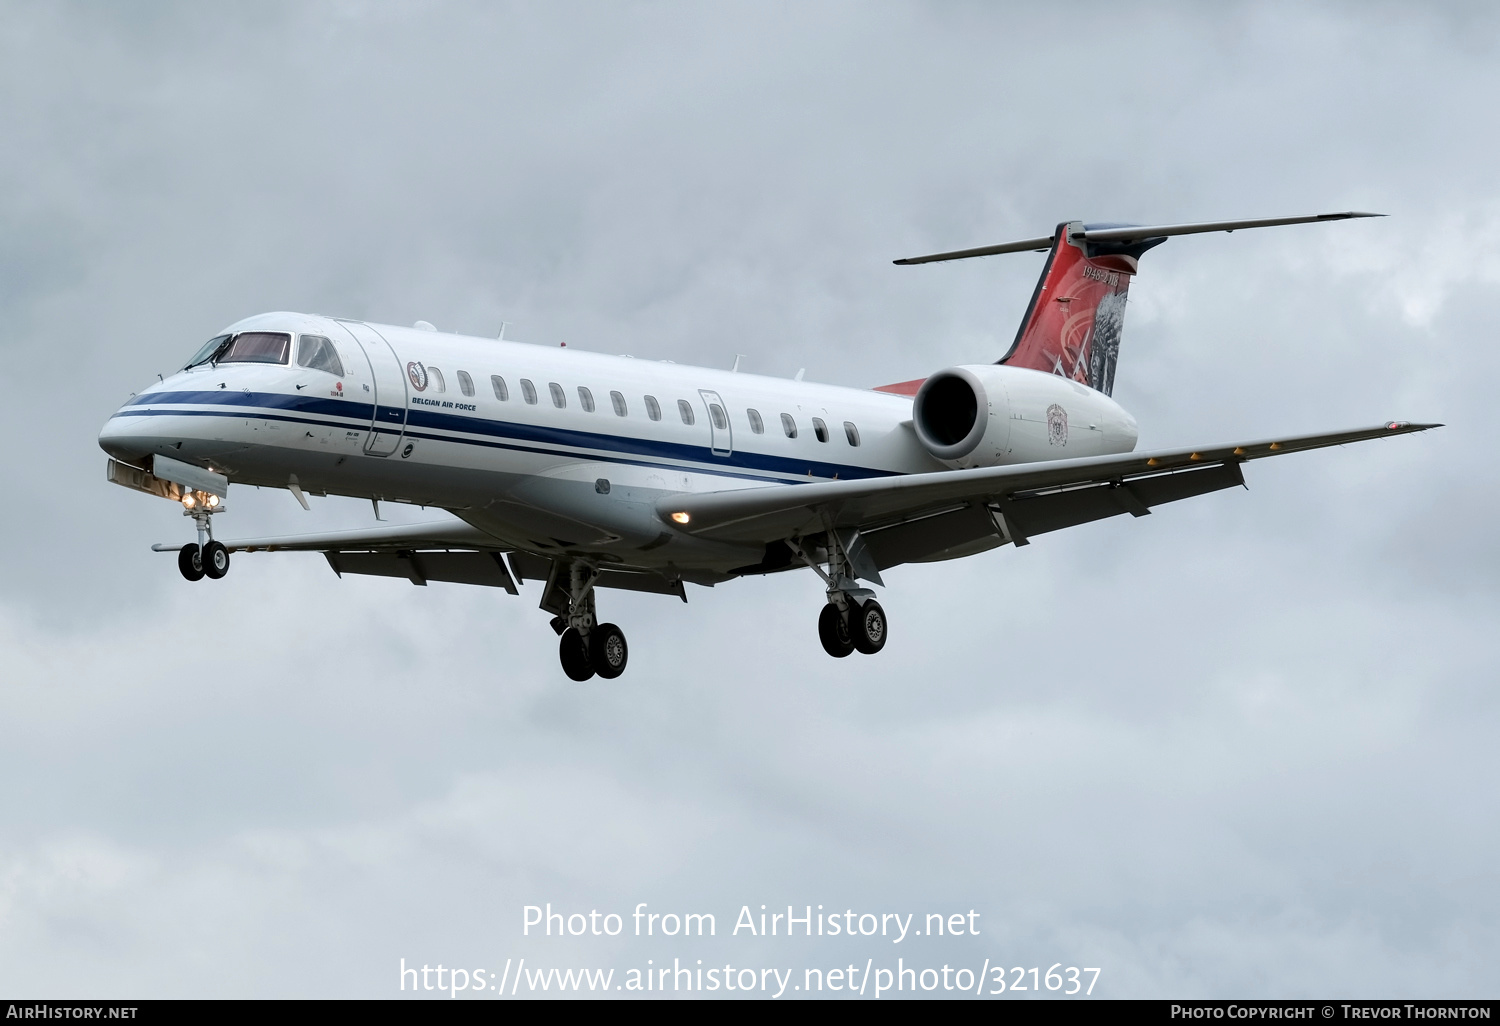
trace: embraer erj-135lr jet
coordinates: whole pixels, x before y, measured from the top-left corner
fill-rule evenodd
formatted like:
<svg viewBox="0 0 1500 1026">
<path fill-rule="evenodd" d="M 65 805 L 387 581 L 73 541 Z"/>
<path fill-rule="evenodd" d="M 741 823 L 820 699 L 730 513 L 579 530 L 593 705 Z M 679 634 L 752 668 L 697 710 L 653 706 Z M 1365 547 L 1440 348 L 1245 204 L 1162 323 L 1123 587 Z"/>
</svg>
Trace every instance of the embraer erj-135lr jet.
<svg viewBox="0 0 1500 1026">
<path fill-rule="evenodd" d="M 441 333 L 422 321 L 411 329 L 315 315 L 270 312 L 240 321 L 203 344 L 182 370 L 133 397 L 102 429 L 110 481 L 179 502 L 198 530 L 196 543 L 168 546 L 187 580 L 224 577 L 232 551 L 321 551 L 335 572 L 488 585 L 516 594 L 518 581 L 544 582 L 540 607 L 552 615 L 564 670 L 573 680 L 619 677 L 629 655 L 622 630 L 596 616 L 598 589 L 616 588 L 686 597 L 686 587 L 806 567 L 827 582 L 818 635 L 830 656 L 880 652 L 888 625 L 871 589 L 890 566 L 962 557 L 1072 526 L 1240 485 L 1245 461 L 1436 427 L 1397 422 L 1331 433 L 1136 453 L 1137 422 L 1111 398 L 1128 287 L 1141 255 L 1170 236 L 1372 216 L 1353 212 L 1302 217 L 1158 226 L 1063 224 L 1049 237 L 896 261 L 911 264 L 1026 251 L 1048 252 L 1046 265 L 1010 350 L 996 363 L 949 367 L 924 378 L 867 390 Z M 212 533 L 231 483 L 288 489 L 305 508 L 307 494 L 352 496 L 382 501 L 441 507 L 454 520 L 222 543 Z"/>
</svg>

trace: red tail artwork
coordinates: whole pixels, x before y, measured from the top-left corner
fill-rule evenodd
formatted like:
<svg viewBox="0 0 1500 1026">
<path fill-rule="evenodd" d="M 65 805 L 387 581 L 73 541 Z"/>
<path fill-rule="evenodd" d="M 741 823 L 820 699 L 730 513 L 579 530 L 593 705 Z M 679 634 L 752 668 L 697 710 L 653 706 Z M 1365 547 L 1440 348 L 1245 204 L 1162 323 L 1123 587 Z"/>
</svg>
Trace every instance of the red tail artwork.
<svg viewBox="0 0 1500 1026">
<path fill-rule="evenodd" d="M 1011 350 L 998 363 L 1056 374 L 1083 383 L 1109 396 L 1112 391 L 1130 280 L 1137 271 L 1139 254 L 1150 245 L 1097 245 L 1069 240 L 1069 224 L 1059 225 L 1048 260 Z"/>
</svg>

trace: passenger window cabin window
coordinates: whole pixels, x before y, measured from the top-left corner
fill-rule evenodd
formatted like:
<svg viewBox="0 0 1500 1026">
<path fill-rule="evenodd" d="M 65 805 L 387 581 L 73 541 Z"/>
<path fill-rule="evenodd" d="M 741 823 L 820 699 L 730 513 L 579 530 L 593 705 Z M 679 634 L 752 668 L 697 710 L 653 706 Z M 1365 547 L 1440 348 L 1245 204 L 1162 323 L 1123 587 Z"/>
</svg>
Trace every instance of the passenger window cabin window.
<svg viewBox="0 0 1500 1026">
<path fill-rule="evenodd" d="M 825 422 L 821 418 L 813 417 L 812 422 L 817 440 L 822 443 L 826 443 L 829 439 L 829 433 Z"/>
<path fill-rule="evenodd" d="M 535 405 L 538 401 L 536 388 L 530 379 L 520 379 L 520 383 L 524 401 L 528 404 Z"/>
<path fill-rule="evenodd" d="M 596 407 L 591 391 L 586 387 L 580 386 L 578 389 L 580 404 L 585 412 L 591 413 L 595 411 Z"/>
<path fill-rule="evenodd" d="M 475 393 L 474 385 L 471 377 L 465 370 L 457 370 L 457 377 L 460 390 L 463 395 L 467 397 L 473 397 Z"/>
<path fill-rule="evenodd" d="M 757 410 L 752 408 L 747 410 L 747 415 L 752 432 L 756 434 L 762 434 L 764 431 L 764 425 L 761 416 Z"/>
<path fill-rule="evenodd" d="M 345 376 L 340 358 L 331 341 L 327 337 L 316 335 L 301 335 L 298 344 L 297 361 L 300 366 L 329 373 L 339 377 Z"/>
<path fill-rule="evenodd" d="M 274 332 L 244 332 L 234 337 L 217 362 L 222 363 L 258 363 L 287 365 L 289 361 L 291 334 Z"/>
<path fill-rule="evenodd" d="M 559 383 L 553 382 L 549 384 L 549 389 L 554 406 L 560 409 L 566 408 L 567 403 L 565 391 Z"/>
<path fill-rule="evenodd" d="M 661 412 L 659 404 L 655 397 L 646 394 L 644 401 L 647 410 L 648 416 L 652 421 L 661 421 Z"/>
<path fill-rule="evenodd" d="M 725 412 L 721 406 L 717 404 L 710 404 L 709 409 L 711 422 L 714 428 L 718 430 L 726 430 L 728 427 L 728 421 Z"/>
<path fill-rule="evenodd" d="M 798 429 L 795 421 L 790 414 L 783 413 L 780 417 L 785 435 L 790 439 L 795 439 L 798 435 Z"/>
<path fill-rule="evenodd" d="M 508 388 L 504 379 L 498 375 L 491 375 L 491 379 L 492 388 L 496 399 L 503 402 L 509 400 L 509 395 Z"/>
<path fill-rule="evenodd" d="M 843 424 L 848 444 L 853 447 L 858 447 L 860 444 L 860 436 L 857 428 L 854 423 L 847 421 Z"/>
<path fill-rule="evenodd" d="M 429 380 L 432 384 L 436 392 L 441 393 L 446 392 L 446 385 L 443 373 L 436 367 L 428 366 L 426 369 Z"/>
<path fill-rule="evenodd" d="M 611 391 L 610 395 L 614 411 L 618 417 L 626 417 L 628 414 L 628 408 L 623 394 L 618 391 Z"/>
<path fill-rule="evenodd" d="M 678 399 L 677 404 L 682 421 L 685 425 L 692 426 L 695 422 L 695 416 L 692 406 L 686 400 Z"/>
</svg>

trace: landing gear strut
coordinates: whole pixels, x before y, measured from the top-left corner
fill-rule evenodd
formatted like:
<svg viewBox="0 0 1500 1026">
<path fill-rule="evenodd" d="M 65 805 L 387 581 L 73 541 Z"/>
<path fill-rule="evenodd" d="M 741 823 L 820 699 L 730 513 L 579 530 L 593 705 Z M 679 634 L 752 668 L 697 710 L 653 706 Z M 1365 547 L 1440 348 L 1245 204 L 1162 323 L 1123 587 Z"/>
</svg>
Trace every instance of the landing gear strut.
<svg viewBox="0 0 1500 1026">
<path fill-rule="evenodd" d="M 888 626 L 883 609 L 875 599 L 873 590 L 859 586 L 854 576 L 854 560 L 850 558 L 849 549 L 859 544 L 857 535 L 842 537 L 830 527 L 826 551 L 828 570 L 824 570 L 798 540 L 787 543 L 827 583 L 827 602 L 818 618 L 819 638 L 826 652 L 836 658 L 844 658 L 856 650 L 864 654 L 877 654 L 886 644 Z M 874 570 L 865 573 L 878 581 Z"/>
<path fill-rule="evenodd" d="M 194 491 L 183 496 L 184 515 L 193 518 L 199 542 L 186 545 L 179 551 L 178 566 L 183 578 L 195 582 L 206 576 L 212 579 L 221 579 L 227 574 L 230 562 L 229 552 L 225 546 L 212 538 L 211 515 L 222 511 L 218 497 Z"/>
<path fill-rule="evenodd" d="M 567 567 L 568 581 L 565 600 L 566 610 L 553 618 L 552 627 L 560 634 L 559 655 L 564 672 L 572 680 L 583 682 L 596 675 L 605 679 L 615 679 L 624 672 L 628 659 L 628 647 L 622 629 L 611 623 L 597 624 L 593 589 L 598 576 L 597 569 L 585 563 L 575 562 Z M 553 592 L 550 581 L 547 596 Z"/>
</svg>

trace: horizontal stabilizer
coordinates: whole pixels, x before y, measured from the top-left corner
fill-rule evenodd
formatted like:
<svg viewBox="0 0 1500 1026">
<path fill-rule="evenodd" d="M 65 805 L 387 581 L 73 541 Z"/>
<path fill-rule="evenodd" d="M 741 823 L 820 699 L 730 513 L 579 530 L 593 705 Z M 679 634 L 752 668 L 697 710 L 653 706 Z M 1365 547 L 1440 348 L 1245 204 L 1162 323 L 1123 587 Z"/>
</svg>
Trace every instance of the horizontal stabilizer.
<svg viewBox="0 0 1500 1026">
<path fill-rule="evenodd" d="M 1231 232 L 1241 229 L 1311 223 L 1358 218 L 1386 216 L 1378 213 L 1350 211 L 1302 216 L 1165 225 L 1089 227 L 1081 226 L 1070 230 L 1068 237 L 1071 242 L 1117 243 L 1121 244 L 1180 235 L 1216 232 Z M 1018 252 L 1048 251 L 1054 243 L 1054 235 L 983 247 L 895 260 L 896 265 L 909 265 Z"/>
</svg>

